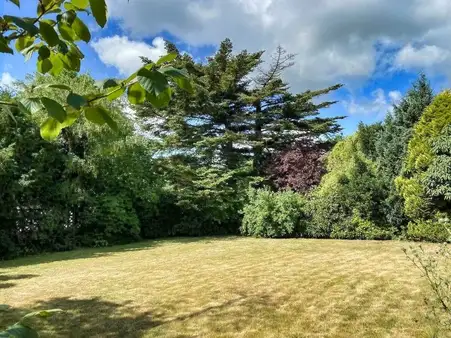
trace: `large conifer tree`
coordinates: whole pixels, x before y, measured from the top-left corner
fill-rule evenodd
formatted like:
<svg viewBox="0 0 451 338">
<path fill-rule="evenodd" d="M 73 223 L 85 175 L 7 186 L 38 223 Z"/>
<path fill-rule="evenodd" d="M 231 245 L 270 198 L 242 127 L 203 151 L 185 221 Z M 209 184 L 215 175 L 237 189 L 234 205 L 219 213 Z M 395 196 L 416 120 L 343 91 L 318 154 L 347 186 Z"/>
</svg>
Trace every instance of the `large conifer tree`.
<svg viewBox="0 0 451 338">
<path fill-rule="evenodd" d="M 404 207 L 403 202 L 394 185 L 394 179 L 402 172 L 409 141 L 411 139 L 414 125 L 419 121 L 425 108 L 432 102 L 433 96 L 433 92 L 425 75 L 421 74 L 420 76 L 398 105 L 395 105 L 392 114 L 388 114 L 383 126 L 383 130 L 377 143 L 378 168 L 387 187 L 386 212 L 388 222 L 392 225 L 398 227 L 406 223 L 406 218 L 404 214 Z"/>
<path fill-rule="evenodd" d="M 289 87 L 282 79 L 282 72 L 292 65 L 293 56 L 278 48 L 269 66 L 265 67 L 262 60 L 263 52 L 250 53 L 245 50 L 234 55 L 232 42 L 227 39 L 221 43 L 217 52 L 204 63 L 195 63 L 189 55 L 179 55 L 178 62 L 189 70 L 196 85 L 195 96 L 190 96 L 183 92 L 176 90 L 169 106 L 163 109 L 157 110 L 150 106 L 145 106 L 140 109 L 140 115 L 146 117 L 158 116 L 164 121 L 156 134 L 162 141 L 163 147 L 178 154 L 183 154 L 201 165 L 216 164 L 232 170 L 238 167 L 244 162 L 251 160 L 256 174 L 261 174 L 264 158 L 276 150 L 285 148 L 289 145 L 303 138 L 318 139 L 324 135 L 341 131 L 336 118 L 324 118 L 319 116 L 319 109 L 327 107 L 336 102 L 327 101 L 317 104 L 313 102 L 314 98 L 338 89 L 342 85 L 336 85 L 325 89 L 297 94 L 291 92 Z M 172 44 L 167 44 L 168 51 L 175 52 L 177 48 Z"/>
</svg>

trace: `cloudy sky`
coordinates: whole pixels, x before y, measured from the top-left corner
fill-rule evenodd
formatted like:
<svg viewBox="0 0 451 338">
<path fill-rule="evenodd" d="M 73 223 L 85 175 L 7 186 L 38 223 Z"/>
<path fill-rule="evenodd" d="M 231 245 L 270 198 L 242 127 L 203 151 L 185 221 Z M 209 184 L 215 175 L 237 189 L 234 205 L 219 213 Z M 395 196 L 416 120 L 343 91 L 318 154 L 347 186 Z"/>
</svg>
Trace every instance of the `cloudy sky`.
<svg viewBox="0 0 451 338">
<path fill-rule="evenodd" d="M 200 61 L 214 53 L 219 42 L 228 36 L 232 40 L 237 50 L 246 49 L 251 51 L 266 50 L 270 54 L 279 43 L 296 56 L 296 64 L 284 75 L 294 93 L 307 89 L 318 89 L 341 82 L 346 86 L 332 96 L 341 102 L 321 113 L 328 116 L 345 114 L 348 118 L 342 123 L 346 134 L 354 131 L 359 121 L 369 123 L 381 120 L 394 103 L 403 95 L 420 71 L 424 71 L 429 77 L 434 89 L 438 91 L 448 87 L 451 74 L 451 1 L 447 0 L 132 0 L 108 0 L 110 18 L 107 28 L 99 30 L 91 18 L 87 19 L 93 35 L 93 42 L 83 45 L 82 49 L 87 57 L 82 67 L 98 79 L 114 76 L 127 76 L 139 67 L 139 56 L 146 56 L 154 59 L 163 53 L 163 40 L 168 39 L 176 43 L 180 50 L 186 51 Z M 36 69 L 33 60 L 25 64 L 22 57 L 0 54 L 0 83 L 4 85 L 22 77 Z M 0 0 L 0 15 L 9 14 L 34 15 L 36 0 L 22 0 L 22 7 L 20 11 L 10 4 Z"/>
</svg>

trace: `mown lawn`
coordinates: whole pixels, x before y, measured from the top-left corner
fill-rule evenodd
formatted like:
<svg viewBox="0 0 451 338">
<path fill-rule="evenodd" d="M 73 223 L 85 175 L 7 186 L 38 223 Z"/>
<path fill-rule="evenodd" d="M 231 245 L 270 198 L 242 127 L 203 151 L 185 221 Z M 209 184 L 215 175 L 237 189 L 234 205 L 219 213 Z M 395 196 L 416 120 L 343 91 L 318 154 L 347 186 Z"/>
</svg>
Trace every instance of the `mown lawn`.
<svg viewBox="0 0 451 338">
<path fill-rule="evenodd" d="M 162 240 L 112 248 L 83 250 L 41 256 L 0 263 L 0 302 L 13 306 L 10 312 L 0 312 L 0 327 L 6 326 L 28 311 L 37 309 L 60 308 L 68 311 L 50 321 L 43 332 L 42 337 L 345 337 L 430 337 L 432 329 L 425 317 L 426 308 L 423 299 L 428 287 L 414 266 L 406 258 L 402 250 L 409 243 L 395 242 L 315 240 L 275 240 L 240 238 L 231 238 Z"/>
</svg>

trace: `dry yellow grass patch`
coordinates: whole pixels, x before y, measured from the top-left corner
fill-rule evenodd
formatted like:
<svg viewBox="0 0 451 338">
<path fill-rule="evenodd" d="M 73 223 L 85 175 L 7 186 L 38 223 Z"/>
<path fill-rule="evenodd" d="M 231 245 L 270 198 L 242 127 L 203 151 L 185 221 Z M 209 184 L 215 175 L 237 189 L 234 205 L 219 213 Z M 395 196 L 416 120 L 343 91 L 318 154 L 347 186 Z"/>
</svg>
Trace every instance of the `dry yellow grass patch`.
<svg viewBox="0 0 451 338">
<path fill-rule="evenodd" d="M 35 257 L 0 263 L 0 303 L 8 303 L 14 308 L 9 312 L 0 314 L 0 327 L 10 324 L 27 311 L 36 309 L 61 308 L 69 311 L 51 320 L 43 333 L 44 337 L 378 337 L 429 337 L 431 330 L 424 316 L 426 309 L 422 298 L 429 289 L 418 272 L 401 250 L 409 244 L 400 242 L 313 240 L 269 240 L 231 237 L 211 239 L 181 239 L 151 242 L 112 248 L 83 250 Z"/>
</svg>

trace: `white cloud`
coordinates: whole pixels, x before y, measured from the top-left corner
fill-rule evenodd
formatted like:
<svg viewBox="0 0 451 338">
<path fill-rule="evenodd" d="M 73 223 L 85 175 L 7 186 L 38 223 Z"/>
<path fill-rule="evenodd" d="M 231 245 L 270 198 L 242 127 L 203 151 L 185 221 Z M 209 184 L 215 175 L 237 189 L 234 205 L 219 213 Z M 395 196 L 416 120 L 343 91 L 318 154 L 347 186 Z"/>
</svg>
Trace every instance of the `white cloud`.
<svg viewBox="0 0 451 338">
<path fill-rule="evenodd" d="M 365 80 L 375 73 L 387 55 L 376 48 L 378 41 L 386 48 L 397 46 L 409 46 L 421 44 L 416 51 L 425 54 L 435 53 L 429 46 L 434 46 L 449 54 L 451 50 L 449 39 L 451 28 L 451 3 L 447 0 L 318 0 L 313 3 L 309 0 L 184 0 L 170 1 L 150 0 L 132 1 L 124 4 L 124 0 L 108 0 L 111 17 L 119 20 L 121 27 L 134 38 L 154 36 L 167 31 L 189 44 L 196 46 L 217 44 L 226 37 L 231 38 L 237 49 L 246 49 L 253 51 L 262 49 L 271 51 L 280 43 L 291 52 L 297 54 L 297 63 L 287 75 L 287 79 L 296 89 L 329 85 L 336 81 Z M 423 67 L 418 60 L 410 63 L 410 67 Z M 440 62 L 439 58 L 431 60 L 430 64 Z"/>
<path fill-rule="evenodd" d="M 102 38 L 96 41 L 91 44 L 99 56 L 100 60 L 107 65 L 116 67 L 120 72 L 122 74 L 126 76 L 132 74 L 140 66 L 136 66 L 141 64 L 140 56 L 144 56 L 149 58 L 154 61 L 165 54 L 164 41 L 161 37 L 158 37 L 153 40 L 152 45 L 142 42 L 130 40 L 127 36 L 117 36 Z"/>
<path fill-rule="evenodd" d="M 430 68 L 444 63 L 451 60 L 451 51 L 438 47 L 434 45 L 425 45 L 421 47 L 416 48 L 410 44 L 408 44 L 399 51 L 396 57 L 395 62 L 395 66 L 402 68 L 408 69 L 415 68 Z"/>
<path fill-rule="evenodd" d="M 0 79 L 0 87 L 11 87 L 16 80 L 9 72 L 3 72 Z"/>
<path fill-rule="evenodd" d="M 343 102 L 343 105 L 350 115 L 365 115 L 372 116 L 378 118 L 385 116 L 387 112 L 391 112 L 394 104 L 398 103 L 402 99 L 402 94 L 398 91 L 390 91 L 387 95 L 384 90 L 379 88 L 372 92 L 370 98 L 363 98 L 357 100 L 353 97 Z"/>
</svg>

